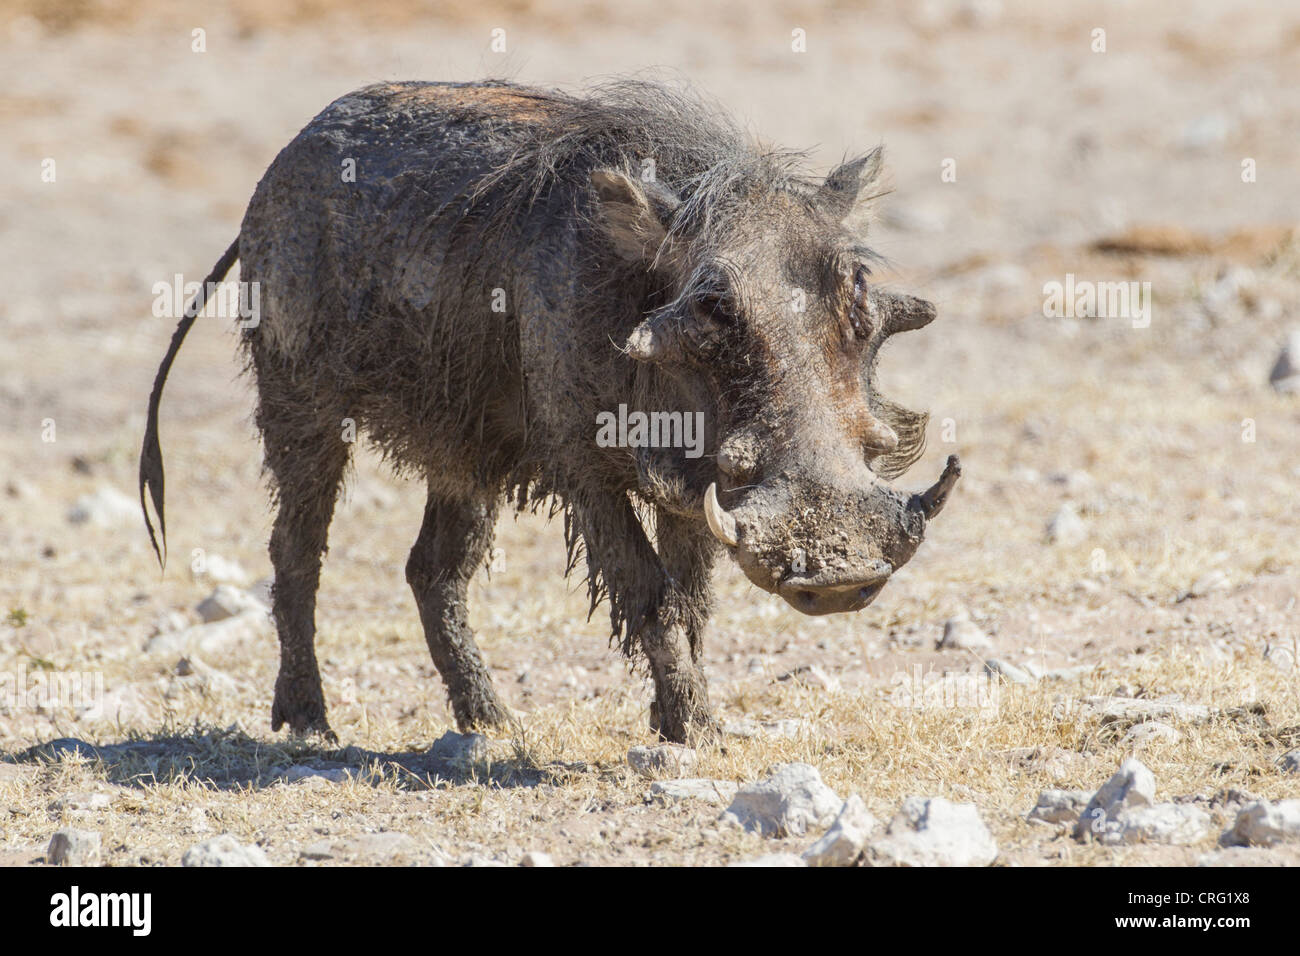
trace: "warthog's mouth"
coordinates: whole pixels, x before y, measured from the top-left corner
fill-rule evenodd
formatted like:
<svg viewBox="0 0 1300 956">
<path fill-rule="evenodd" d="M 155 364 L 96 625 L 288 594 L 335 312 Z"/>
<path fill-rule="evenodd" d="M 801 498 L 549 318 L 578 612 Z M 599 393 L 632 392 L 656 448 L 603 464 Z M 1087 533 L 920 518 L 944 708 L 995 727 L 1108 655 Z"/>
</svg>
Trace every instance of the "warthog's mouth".
<svg viewBox="0 0 1300 956">
<path fill-rule="evenodd" d="M 805 614 L 814 615 L 856 611 L 866 607 L 882 592 L 894 569 L 884 560 L 875 562 L 868 577 L 856 576 L 846 579 L 841 576 L 838 580 L 823 574 L 810 576 L 790 575 L 778 582 L 776 592 L 793 607 Z"/>
<path fill-rule="evenodd" d="M 912 557 L 920 543 L 927 523 L 940 513 L 961 472 L 958 458 L 951 455 L 940 478 L 926 491 L 908 496 L 882 482 L 838 505 L 833 516 L 815 510 L 775 529 L 776 520 L 762 520 L 762 515 L 781 514 L 783 510 L 746 502 L 730 513 L 719 504 L 716 486 L 709 486 L 704 501 L 705 518 L 713 535 L 730 550 L 748 578 L 761 589 L 777 594 L 802 613 L 816 615 L 856 611 L 869 606 L 882 591 L 892 574 Z"/>
</svg>

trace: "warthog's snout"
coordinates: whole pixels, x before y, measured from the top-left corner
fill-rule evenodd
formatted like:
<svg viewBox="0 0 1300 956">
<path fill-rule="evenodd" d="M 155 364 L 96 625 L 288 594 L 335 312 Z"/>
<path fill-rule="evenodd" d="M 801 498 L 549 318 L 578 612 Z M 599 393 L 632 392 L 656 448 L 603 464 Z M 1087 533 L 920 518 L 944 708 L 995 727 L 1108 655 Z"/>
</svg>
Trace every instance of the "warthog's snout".
<svg viewBox="0 0 1300 956">
<path fill-rule="evenodd" d="M 730 512 L 721 505 L 716 486 L 710 485 L 704 501 L 705 516 L 713 535 L 730 549 L 748 578 L 762 589 L 778 594 L 799 611 L 815 615 L 861 610 L 880 594 L 892 573 L 912 557 L 923 538 L 926 524 L 940 512 L 961 473 L 958 458 L 951 455 L 940 478 L 923 493 L 906 495 L 881 480 L 864 492 L 846 494 L 830 489 L 809 490 L 788 483 L 748 489 Z"/>
</svg>

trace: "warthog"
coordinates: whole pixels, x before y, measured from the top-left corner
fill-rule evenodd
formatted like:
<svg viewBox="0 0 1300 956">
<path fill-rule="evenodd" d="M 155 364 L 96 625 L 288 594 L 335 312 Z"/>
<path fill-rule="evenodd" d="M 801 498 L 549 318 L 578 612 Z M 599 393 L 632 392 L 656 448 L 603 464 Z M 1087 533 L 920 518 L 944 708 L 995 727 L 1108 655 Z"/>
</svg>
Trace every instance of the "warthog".
<svg viewBox="0 0 1300 956">
<path fill-rule="evenodd" d="M 762 148 L 723 114 L 690 92 L 647 82 L 618 82 L 575 96 L 500 82 L 380 84 L 348 94 L 327 107 L 274 160 L 252 196 L 238 236 L 208 280 L 219 282 L 238 257 L 242 282 L 259 283 L 261 320 L 240 334 L 259 391 L 256 414 L 277 511 L 269 548 L 274 569 L 273 612 L 282 649 L 271 726 L 330 734 L 314 646 L 316 591 L 334 504 L 353 448 L 345 433 L 349 419 L 398 471 L 422 477 L 428 487 L 424 519 L 406 567 L 429 647 L 462 731 L 508 721 L 467 623 L 466 587 L 489 550 L 500 504 L 563 514 L 570 570 L 584 559 L 592 609 L 607 600 L 613 637 L 630 656 L 639 645 L 654 679 L 651 726 L 672 742 L 713 731 L 701 658 L 712 563 L 725 550 L 754 584 L 809 614 L 859 610 L 877 597 L 891 573 L 911 557 L 960 473 L 955 457 L 928 491 L 910 496 L 886 484 L 921 455 L 926 418 L 878 396 L 873 384 L 876 354 L 889 335 L 931 322 L 931 304 L 878 288 L 858 221 L 877 183 L 880 150 L 840 165 L 822 182 L 800 173 L 799 154 Z M 180 323 L 153 385 L 140 471 L 142 509 L 148 487 L 166 548 L 157 407 L 170 365 L 203 300 L 201 292 Z M 699 448 L 635 440 L 609 441 L 611 416 L 629 410 L 703 423 Z"/>
</svg>

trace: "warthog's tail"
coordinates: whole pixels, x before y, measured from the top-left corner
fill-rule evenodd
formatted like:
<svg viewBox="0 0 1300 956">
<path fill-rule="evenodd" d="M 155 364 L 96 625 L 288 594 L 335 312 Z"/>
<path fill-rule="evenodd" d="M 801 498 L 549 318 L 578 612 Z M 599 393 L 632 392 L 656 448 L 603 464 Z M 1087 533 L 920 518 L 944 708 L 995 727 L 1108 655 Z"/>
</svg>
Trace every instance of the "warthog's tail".
<svg viewBox="0 0 1300 956">
<path fill-rule="evenodd" d="M 163 389 L 172 364 L 186 335 L 204 306 L 209 286 L 222 281 L 239 256 L 239 241 L 237 237 L 220 259 L 187 307 L 172 337 L 171 342 L 157 373 L 149 401 L 146 427 L 140 459 L 139 474 L 140 503 L 152 546 L 161 566 L 165 567 L 166 538 L 164 508 L 164 469 L 158 433 L 158 414 Z M 157 515 L 161 548 L 150 519 L 145 500 L 146 486 Z"/>
</svg>

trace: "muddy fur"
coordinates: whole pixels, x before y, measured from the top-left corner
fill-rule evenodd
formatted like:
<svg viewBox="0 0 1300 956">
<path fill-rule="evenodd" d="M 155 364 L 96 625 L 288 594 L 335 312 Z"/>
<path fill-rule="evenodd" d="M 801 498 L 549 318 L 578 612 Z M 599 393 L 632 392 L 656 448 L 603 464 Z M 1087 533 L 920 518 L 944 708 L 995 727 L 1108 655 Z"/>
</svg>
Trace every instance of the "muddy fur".
<svg viewBox="0 0 1300 956">
<path fill-rule="evenodd" d="M 699 655 L 710 603 L 709 572 L 720 548 L 702 517 L 704 490 L 716 481 L 745 538 L 733 553 L 757 584 L 774 591 L 795 547 L 810 555 L 814 572 L 853 574 L 866 558 L 900 564 L 915 550 L 924 523 L 912 503 L 877 481 L 905 470 L 923 449 L 925 418 L 878 397 L 870 383 L 892 299 L 859 287 L 874 258 L 851 224 L 874 193 L 880 153 L 849 161 L 821 182 L 800 172 L 800 154 L 761 146 L 712 105 L 687 90 L 645 82 L 620 82 L 571 95 L 496 84 L 379 84 L 342 97 L 320 114 L 276 157 L 250 201 L 236 245 L 243 281 L 260 283 L 262 315 L 241 339 L 258 391 L 257 417 L 277 513 L 270 548 L 275 571 L 274 612 L 283 651 L 272 725 L 329 732 L 313 646 L 315 596 L 333 505 L 350 458 L 349 428 L 373 444 L 396 470 L 428 484 L 426 516 L 406 568 L 433 655 L 462 729 L 506 720 L 466 622 L 465 588 L 488 550 L 499 503 L 563 514 L 570 569 L 585 566 L 592 607 L 608 602 L 612 636 L 630 656 L 639 645 L 656 682 L 655 726 L 668 739 L 684 740 L 713 728 Z M 601 448 L 594 443 L 596 416 L 626 403 L 630 409 L 705 412 L 705 456 L 689 460 L 680 449 Z M 157 449 L 156 405 L 184 323 L 156 381 L 140 472 L 163 529 L 161 452 Z M 739 434 L 755 449 L 743 476 L 719 473 L 717 448 Z M 825 504 L 827 521 L 798 518 L 809 505 Z M 796 286 L 808 296 L 802 313 L 788 307 Z"/>
</svg>

